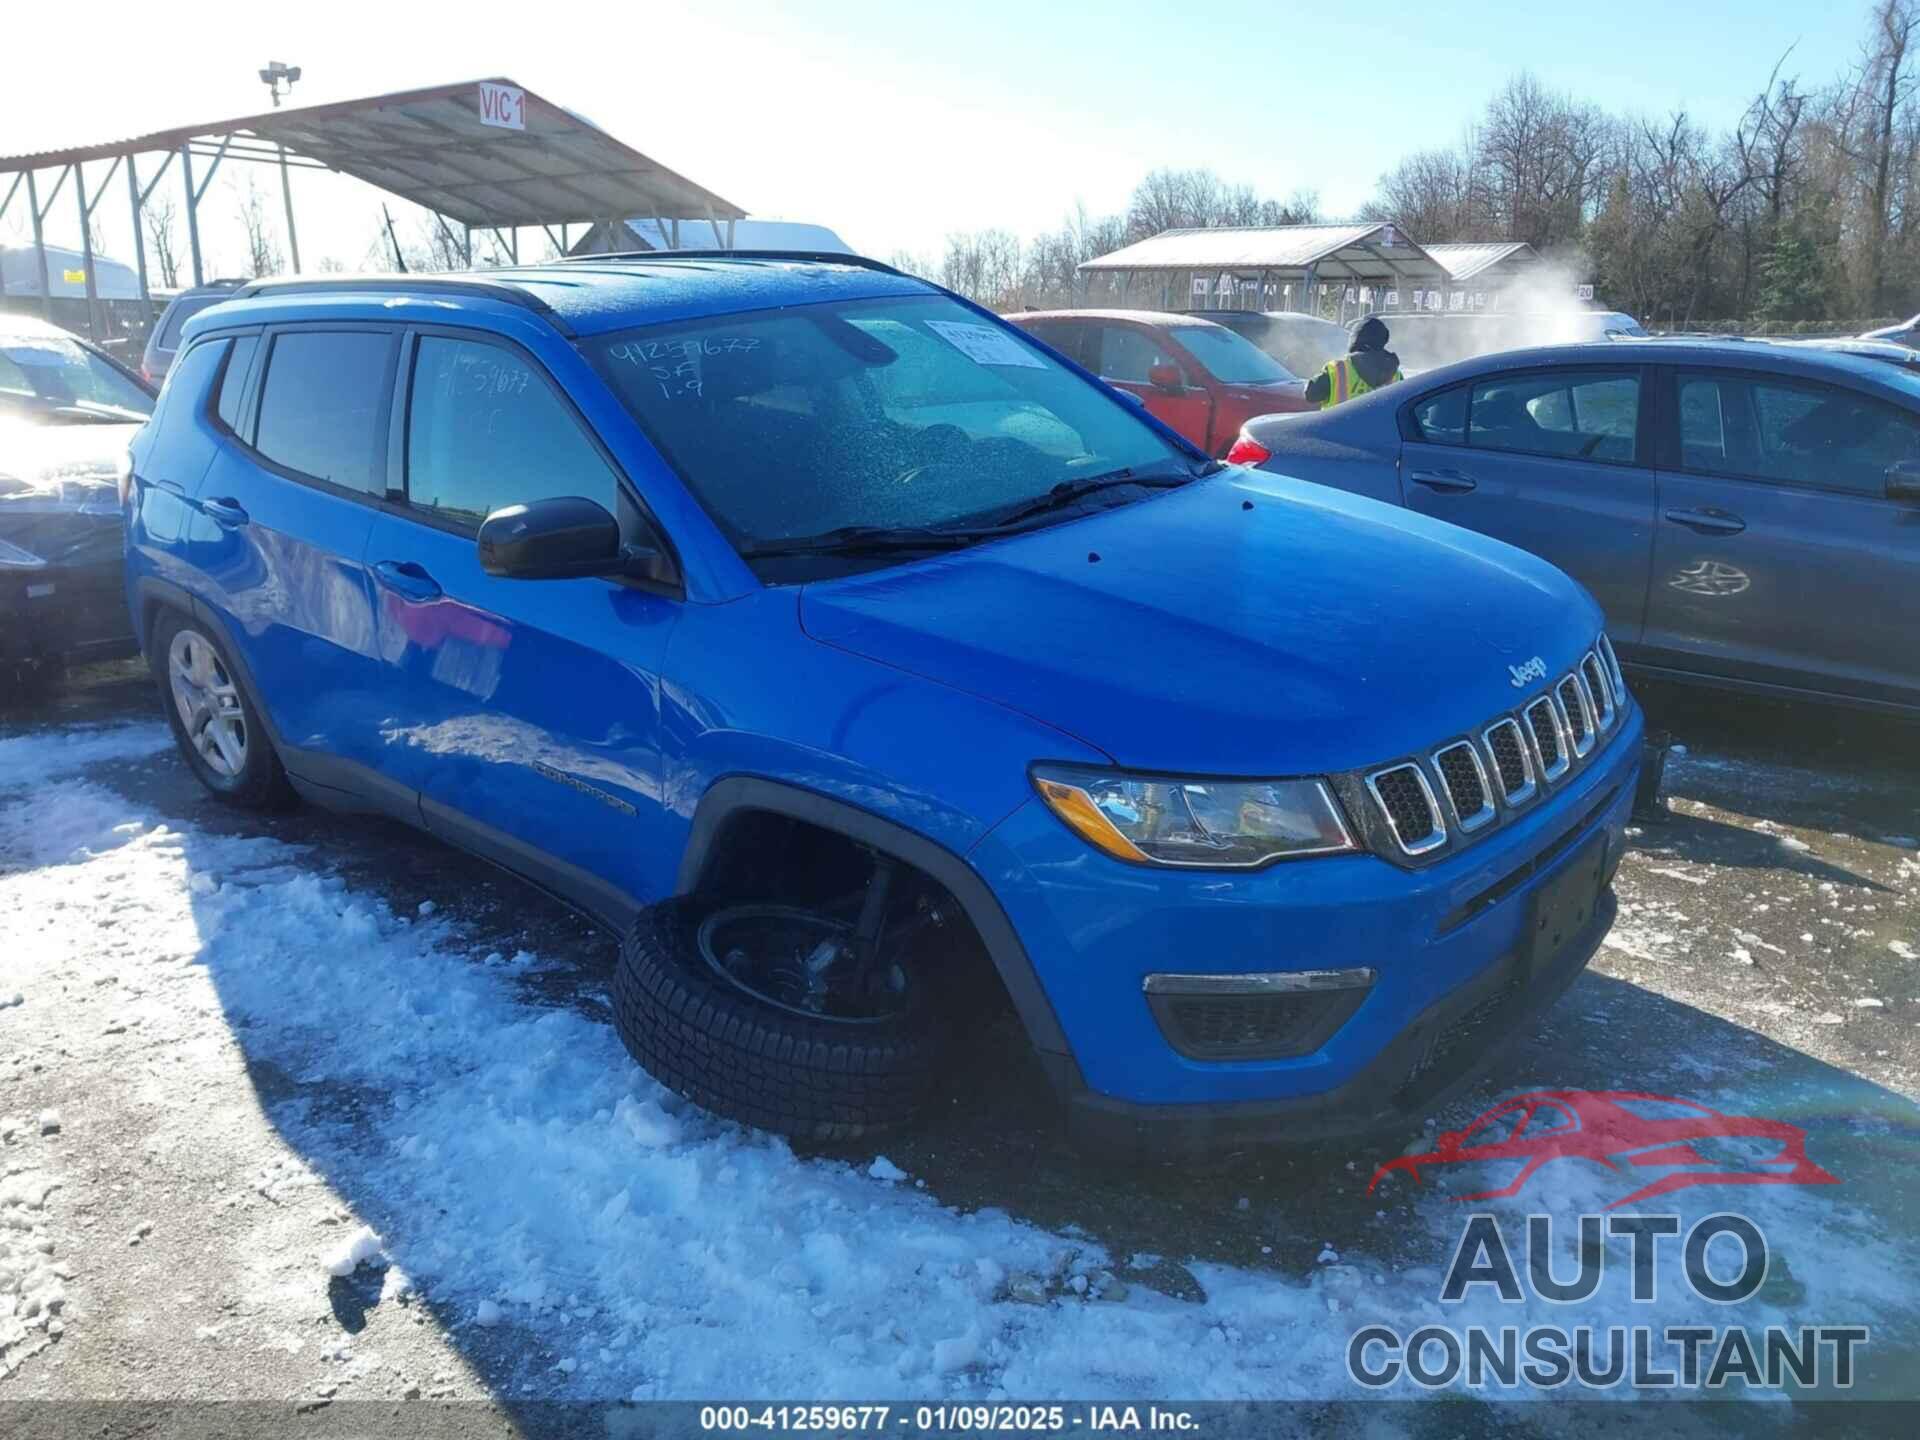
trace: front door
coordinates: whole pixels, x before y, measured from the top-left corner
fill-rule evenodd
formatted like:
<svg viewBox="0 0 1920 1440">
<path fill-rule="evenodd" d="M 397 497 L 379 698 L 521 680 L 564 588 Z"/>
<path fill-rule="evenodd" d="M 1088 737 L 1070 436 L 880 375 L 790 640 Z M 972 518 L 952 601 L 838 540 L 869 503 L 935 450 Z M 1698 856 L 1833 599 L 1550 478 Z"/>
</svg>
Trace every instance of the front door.
<svg viewBox="0 0 1920 1440">
<path fill-rule="evenodd" d="M 488 512 L 554 496 L 586 496 L 620 517 L 630 539 L 648 522 L 611 461 L 536 359 L 515 347 L 483 337 L 424 332 L 408 338 L 403 403 L 404 454 L 394 473 L 405 504 L 375 520 L 364 554 L 377 599 L 377 649 L 391 699 L 379 737 L 382 771 L 419 792 L 428 826 L 547 882 L 569 898 L 595 907 L 646 892 L 647 854 L 665 841 L 660 788 L 659 671 L 680 602 L 624 582 L 599 579 L 528 581 L 491 577 L 480 568 L 474 534 Z"/>
<path fill-rule="evenodd" d="M 1638 367 L 1557 369 L 1503 373 L 1422 398 L 1413 406 L 1414 436 L 1402 448 L 1402 490 L 1407 507 L 1511 543 L 1553 562 L 1587 587 L 1605 611 L 1609 633 L 1617 643 L 1632 644 L 1641 636 L 1651 551 L 1655 496 L 1654 475 L 1642 462 L 1642 376 Z"/>
<path fill-rule="evenodd" d="M 1678 447 L 1658 477 L 1660 504 L 1646 635 L 1646 659 L 1688 670 L 1911 704 L 1920 700 L 1920 504 L 1886 497 L 1886 470 L 1895 461 L 1920 459 L 1920 421 L 1885 401 L 1845 387 L 1767 374 L 1674 370 Z"/>
<path fill-rule="evenodd" d="M 1203 451 L 1208 448 L 1212 406 L 1209 391 L 1162 339 L 1153 327 L 1118 321 L 1100 321 L 1095 327 L 1090 349 L 1091 367 L 1104 381 L 1138 398 L 1151 414 Z"/>
</svg>

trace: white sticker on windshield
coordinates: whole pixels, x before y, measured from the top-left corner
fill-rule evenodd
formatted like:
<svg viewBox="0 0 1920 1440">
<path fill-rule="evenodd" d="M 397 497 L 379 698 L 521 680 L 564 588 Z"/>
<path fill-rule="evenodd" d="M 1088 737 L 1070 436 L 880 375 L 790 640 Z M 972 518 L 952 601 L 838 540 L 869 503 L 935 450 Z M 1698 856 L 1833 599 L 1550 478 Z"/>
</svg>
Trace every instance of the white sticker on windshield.
<svg viewBox="0 0 1920 1440">
<path fill-rule="evenodd" d="M 929 320 L 926 326 L 978 364 L 1022 366 L 1032 368 L 1046 368 L 1042 359 L 1013 336 L 993 326 L 973 323 Z"/>
</svg>

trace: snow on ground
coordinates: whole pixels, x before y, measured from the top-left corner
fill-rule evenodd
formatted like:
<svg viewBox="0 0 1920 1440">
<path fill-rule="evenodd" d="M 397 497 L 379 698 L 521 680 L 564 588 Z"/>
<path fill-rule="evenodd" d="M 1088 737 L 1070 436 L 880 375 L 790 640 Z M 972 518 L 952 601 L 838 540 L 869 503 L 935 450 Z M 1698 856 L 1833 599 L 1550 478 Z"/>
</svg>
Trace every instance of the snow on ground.
<svg viewBox="0 0 1920 1440">
<path fill-rule="evenodd" d="M 1571 1223 L 1623 1193 L 1603 1171 L 1562 1160 L 1518 1199 L 1462 1207 L 1430 1185 L 1402 1250 L 1432 1263 L 1328 1250 L 1304 1277 L 1193 1263 L 1205 1300 L 1191 1304 L 1121 1280 L 1128 1258 L 989 1209 L 964 1213 L 942 1205 L 881 1153 L 854 1164 L 797 1157 L 783 1141 L 713 1120 L 656 1085 L 628 1059 L 608 1023 L 540 1000 L 522 981 L 542 960 L 502 967 L 445 911 L 396 912 L 277 840 L 176 827 L 74 771 L 82 761 L 150 754 L 157 727 L 128 728 L 0 741 L 0 933 L 25 1007 L 60 1004 L 63 990 L 114 978 L 149 1007 L 216 1007 L 250 1064 L 285 1074 L 295 1094 L 270 1111 L 297 1159 L 355 1211 L 351 1229 L 310 1235 L 315 1284 L 364 1264 L 395 1266 L 459 1338 L 517 1329 L 526 1359 L 512 1384 L 528 1395 L 660 1398 L 770 1396 L 1321 1398 L 1357 1393 L 1345 1370 L 1346 1339 L 1364 1323 L 1728 1324 L 1729 1314 L 1669 1282 L 1654 1305 L 1632 1305 L 1617 1273 L 1596 1306 L 1439 1304 L 1441 1272 L 1471 1207 L 1517 1218 L 1540 1207 Z M 1905 1238 L 1834 1188 L 1681 1192 L 1674 1206 L 1690 1218 L 1733 1207 L 1759 1221 L 1792 1275 L 1740 1309 L 1739 1321 L 1833 1323 L 1904 1313 L 1916 1260 Z M 110 1255 L 47 1256 L 39 1216 L 59 1199 L 58 1139 L 31 1135 L 0 1150 L 0 1333 L 40 1337 L 64 1266 L 101 1269 Z M 200 1104 L 197 1087 L 245 1083 L 199 1052 L 170 1056 L 174 1104 Z"/>
</svg>

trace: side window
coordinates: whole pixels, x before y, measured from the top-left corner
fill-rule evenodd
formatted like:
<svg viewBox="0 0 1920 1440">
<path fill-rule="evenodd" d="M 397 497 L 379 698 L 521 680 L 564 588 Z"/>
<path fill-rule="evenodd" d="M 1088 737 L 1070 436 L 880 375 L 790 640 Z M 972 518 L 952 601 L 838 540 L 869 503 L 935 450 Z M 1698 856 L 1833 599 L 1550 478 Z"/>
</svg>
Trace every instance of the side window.
<svg viewBox="0 0 1920 1440">
<path fill-rule="evenodd" d="M 1679 431 L 1683 469 L 1722 470 L 1732 457 L 1726 414 L 1719 381 L 1711 377 L 1682 375 L 1678 384 Z"/>
<path fill-rule="evenodd" d="M 269 354 L 254 443 L 261 455 L 292 470 L 346 488 L 372 494 L 385 494 L 382 463 L 383 415 L 390 388 L 389 363 L 394 335 L 367 331 L 287 331 L 275 337 Z"/>
<path fill-rule="evenodd" d="M 221 424 L 230 432 L 237 431 L 248 376 L 258 344 L 257 336 L 247 335 L 236 338 L 232 343 L 229 357 L 221 377 L 217 413 Z"/>
<path fill-rule="evenodd" d="M 1682 374 L 1678 384 L 1682 468 L 1875 497 L 1884 495 L 1886 468 L 1901 460 L 1920 460 L 1920 421 L 1891 405 L 1844 388 L 1813 383 L 1775 381 L 1752 376 Z"/>
<path fill-rule="evenodd" d="M 1414 404 L 1411 413 L 1417 439 L 1432 444 L 1460 445 L 1465 443 L 1466 435 L 1469 386 L 1458 386 L 1421 399 Z"/>
<path fill-rule="evenodd" d="M 1149 383 L 1149 373 L 1152 366 L 1178 363 L 1143 330 L 1120 325 L 1101 325 L 1098 329 L 1098 359 L 1097 372 L 1102 378 L 1144 385 Z"/>
<path fill-rule="evenodd" d="M 1636 373 L 1599 373 L 1581 370 L 1499 376 L 1473 386 L 1468 418 L 1468 444 L 1476 448 L 1628 464 L 1634 459 L 1640 382 Z"/>
<path fill-rule="evenodd" d="M 1023 327 L 1036 339 L 1078 363 L 1082 363 L 1082 348 L 1080 343 L 1083 327 L 1072 322 L 1054 321 L 1038 321 Z"/>
<path fill-rule="evenodd" d="M 1884 496 L 1886 469 L 1898 460 L 1920 459 L 1920 428 L 1913 418 L 1890 406 L 1841 387 L 1786 385 L 1753 381 L 1751 391 L 1757 441 L 1757 473 L 1767 478 L 1863 495 Z"/>
<path fill-rule="evenodd" d="M 413 375 L 407 433 L 407 486 L 412 505 L 476 527 L 492 510 L 544 498 L 579 495 L 621 514 L 616 475 L 572 414 L 530 362 L 507 347 L 426 335 L 419 342 Z"/>
<path fill-rule="evenodd" d="M 177 359 L 167 372 L 155 411 L 153 423 L 156 439 L 163 443 L 169 434 L 190 423 L 199 405 L 204 405 L 208 391 L 231 342 L 221 338 L 201 341 Z"/>
</svg>

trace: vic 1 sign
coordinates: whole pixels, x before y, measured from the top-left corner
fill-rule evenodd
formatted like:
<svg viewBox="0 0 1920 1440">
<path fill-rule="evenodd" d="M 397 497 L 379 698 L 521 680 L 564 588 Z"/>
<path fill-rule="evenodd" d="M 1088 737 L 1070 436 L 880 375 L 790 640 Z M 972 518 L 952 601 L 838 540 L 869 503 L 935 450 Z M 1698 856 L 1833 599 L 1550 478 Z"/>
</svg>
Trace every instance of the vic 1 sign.
<svg viewBox="0 0 1920 1440">
<path fill-rule="evenodd" d="M 521 89 L 489 82 L 479 82 L 479 110 L 482 123 L 490 126 L 525 131 L 525 92 Z"/>
</svg>

